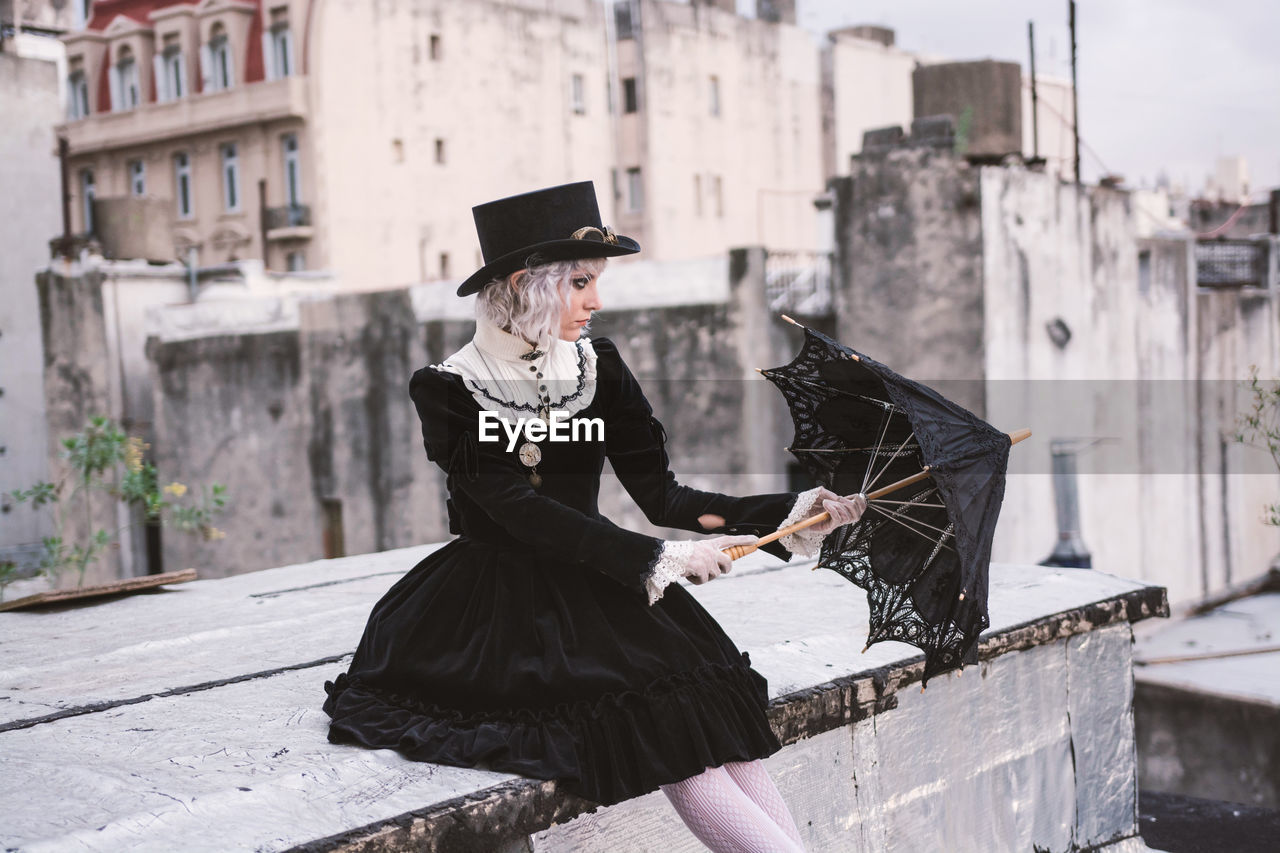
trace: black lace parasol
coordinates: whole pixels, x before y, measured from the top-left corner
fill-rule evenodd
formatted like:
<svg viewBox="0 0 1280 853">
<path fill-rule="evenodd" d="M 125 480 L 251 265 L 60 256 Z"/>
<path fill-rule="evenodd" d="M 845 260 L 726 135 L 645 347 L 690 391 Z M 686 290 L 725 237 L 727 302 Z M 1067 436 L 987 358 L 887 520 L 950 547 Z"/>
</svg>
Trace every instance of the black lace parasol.
<svg viewBox="0 0 1280 853">
<path fill-rule="evenodd" d="M 978 635 L 989 625 L 987 602 L 991 544 L 1003 497 L 1011 438 L 938 393 L 806 327 L 800 354 L 787 366 L 761 372 L 780 389 L 789 406 L 797 432 L 790 450 L 819 483 L 840 494 L 868 496 L 868 509 L 859 523 L 840 527 L 824 538 L 818 567 L 834 570 L 867 591 L 870 608 L 868 645 L 885 640 L 903 641 L 921 649 L 925 654 L 924 682 L 936 674 L 977 662 Z"/>
</svg>

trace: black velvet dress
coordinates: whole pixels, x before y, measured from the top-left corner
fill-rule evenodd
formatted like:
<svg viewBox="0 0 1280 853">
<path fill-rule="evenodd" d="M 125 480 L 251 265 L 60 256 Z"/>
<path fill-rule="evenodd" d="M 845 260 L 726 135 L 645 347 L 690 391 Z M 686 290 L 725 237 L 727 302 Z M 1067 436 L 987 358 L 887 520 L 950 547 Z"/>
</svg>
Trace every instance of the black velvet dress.
<svg viewBox="0 0 1280 853">
<path fill-rule="evenodd" d="M 608 339 L 596 339 L 597 381 L 593 401 L 573 418 L 603 418 L 604 441 L 542 442 L 538 489 L 507 444 L 476 441 L 479 407 L 459 375 L 427 367 L 415 372 L 409 388 L 422 422 L 426 454 L 448 472 L 450 529 L 461 536 L 428 557 L 395 584 L 374 608 L 349 670 L 326 685 L 331 741 L 398 750 L 411 759 L 557 780 L 564 789 L 600 804 L 616 803 L 729 761 L 759 759 L 780 748 L 765 718 L 766 683 L 712 618 L 679 583 L 670 585 L 658 602 L 650 607 L 644 583 L 661 549 L 661 540 L 619 528 L 598 513 L 599 477 L 606 457 L 633 498 L 653 523 L 705 533 L 696 519 L 705 512 L 724 516 L 728 524 L 718 531 L 761 534 L 775 530 L 794 504 L 794 493 L 735 498 L 679 486 L 669 470 L 662 429 L 632 375 Z"/>
</svg>

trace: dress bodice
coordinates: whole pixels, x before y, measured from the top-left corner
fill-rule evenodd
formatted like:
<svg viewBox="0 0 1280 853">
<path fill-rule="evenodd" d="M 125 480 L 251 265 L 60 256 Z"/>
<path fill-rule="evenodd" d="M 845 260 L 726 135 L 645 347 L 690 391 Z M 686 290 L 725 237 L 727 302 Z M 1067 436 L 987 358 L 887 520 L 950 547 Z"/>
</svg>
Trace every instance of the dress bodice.
<svg viewBox="0 0 1280 853">
<path fill-rule="evenodd" d="M 785 493 L 737 498 L 680 486 L 669 468 L 664 432 L 638 384 L 611 341 L 603 338 L 592 341 L 596 358 L 596 386 L 590 404 L 573 415 L 570 423 L 599 418 L 604 436 L 562 442 L 540 441 L 539 485 L 535 488 L 518 456 L 520 441 L 511 448 L 504 433 L 498 441 L 480 441 L 482 409 L 461 374 L 427 366 L 413 375 L 409 388 L 421 420 L 426 454 L 446 471 L 452 531 L 477 541 L 521 547 L 563 565 L 582 565 L 600 570 L 643 595 L 644 583 L 658 557 L 663 540 L 620 528 L 598 513 L 599 478 L 607 457 L 620 482 L 653 524 L 701 533 L 748 533 L 759 535 L 772 531 L 794 502 L 795 494 Z M 726 526 L 713 531 L 704 530 L 697 518 L 708 513 L 726 518 Z M 776 545 L 764 547 L 785 558 L 788 554 Z"/>
</svg>

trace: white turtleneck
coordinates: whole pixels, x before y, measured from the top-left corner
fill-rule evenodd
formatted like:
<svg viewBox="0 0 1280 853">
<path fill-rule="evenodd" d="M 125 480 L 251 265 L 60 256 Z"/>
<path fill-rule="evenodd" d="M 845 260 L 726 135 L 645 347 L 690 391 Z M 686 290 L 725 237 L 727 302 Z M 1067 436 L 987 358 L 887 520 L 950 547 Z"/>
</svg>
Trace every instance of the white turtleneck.
<svg viewBox="0 0 1280 853">
<path fill-rule="evenodd" d="M 460 375 L 480 407 L 511 420 L 536 416 L 545 408 L 574 414 L 588 406 L 594 398 L 596 382 L 596 353 L 587 339 L 570 342 L 546 335 L 536 346 L 478 317 L 476 333 L 472 341 L 435 368 Z"/>
</svg>

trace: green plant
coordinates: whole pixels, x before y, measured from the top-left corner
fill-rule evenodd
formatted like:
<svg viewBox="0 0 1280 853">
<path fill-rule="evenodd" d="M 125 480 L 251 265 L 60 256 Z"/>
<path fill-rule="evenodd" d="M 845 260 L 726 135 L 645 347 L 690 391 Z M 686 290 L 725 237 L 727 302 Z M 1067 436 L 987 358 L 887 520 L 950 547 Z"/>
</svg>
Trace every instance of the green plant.
<svg viewBox="0 0 1280 853">
<path fill-rule="evenodd" d="M 1245 383 L 1250 395 L 1250 403 L 1244 414 L 1239 417 L 1235 438 L 1237 442 L 1265 449 L 1270 455 L 1278 470 L 1280 470 L 1280 380 L 1263 381 L 1259 379 L 1257 365 L 1251 367 L 1250 379 Z M 1264 505 L 1263 524 L 1280 527 L 1280 502 Z"/>
<path fill-rule="evenodd" d="M 79 541 L 67 541 L 69 515 L 78 509 L 88 511 L 93 493 L 103 494 L 141 510 L 147 523 L 169 524 L 182 531 L 198 535 L 207 541 L 222 538 L 225 534 L 213 525 L 214 517 L 226 508 L 225 486 L 218 484 L 200 487 L 198 500 L 193 496 L 184 502 L 189 489 L 177 481 L 161 487 L 155 466 L 143 457 L 149 446 L 138 437 L 131 437 L 109 417 L 93 416 L 83 430 L 62 440 L 61 456 L 68 461 L 68 471 L 58 483 L 39 482 L 28 489 L 13 490 L 12 495 L 19 502 L 29 503 L 35 510 L 49 505 L 54 511 L 54 534 L 44 538 L 38 572 L 54 581 L 71 568 L 77 572 L 77 584 L 82 586 L 87 568 L 97 562 L 110 547 L 118 547 L 116 539 L 129 525 L 113 529 L 92 529 Z M 0 599 L 6 586 L 15 579 L 16 567 L 11 563 L 0 567 Z"/>
</svg>

